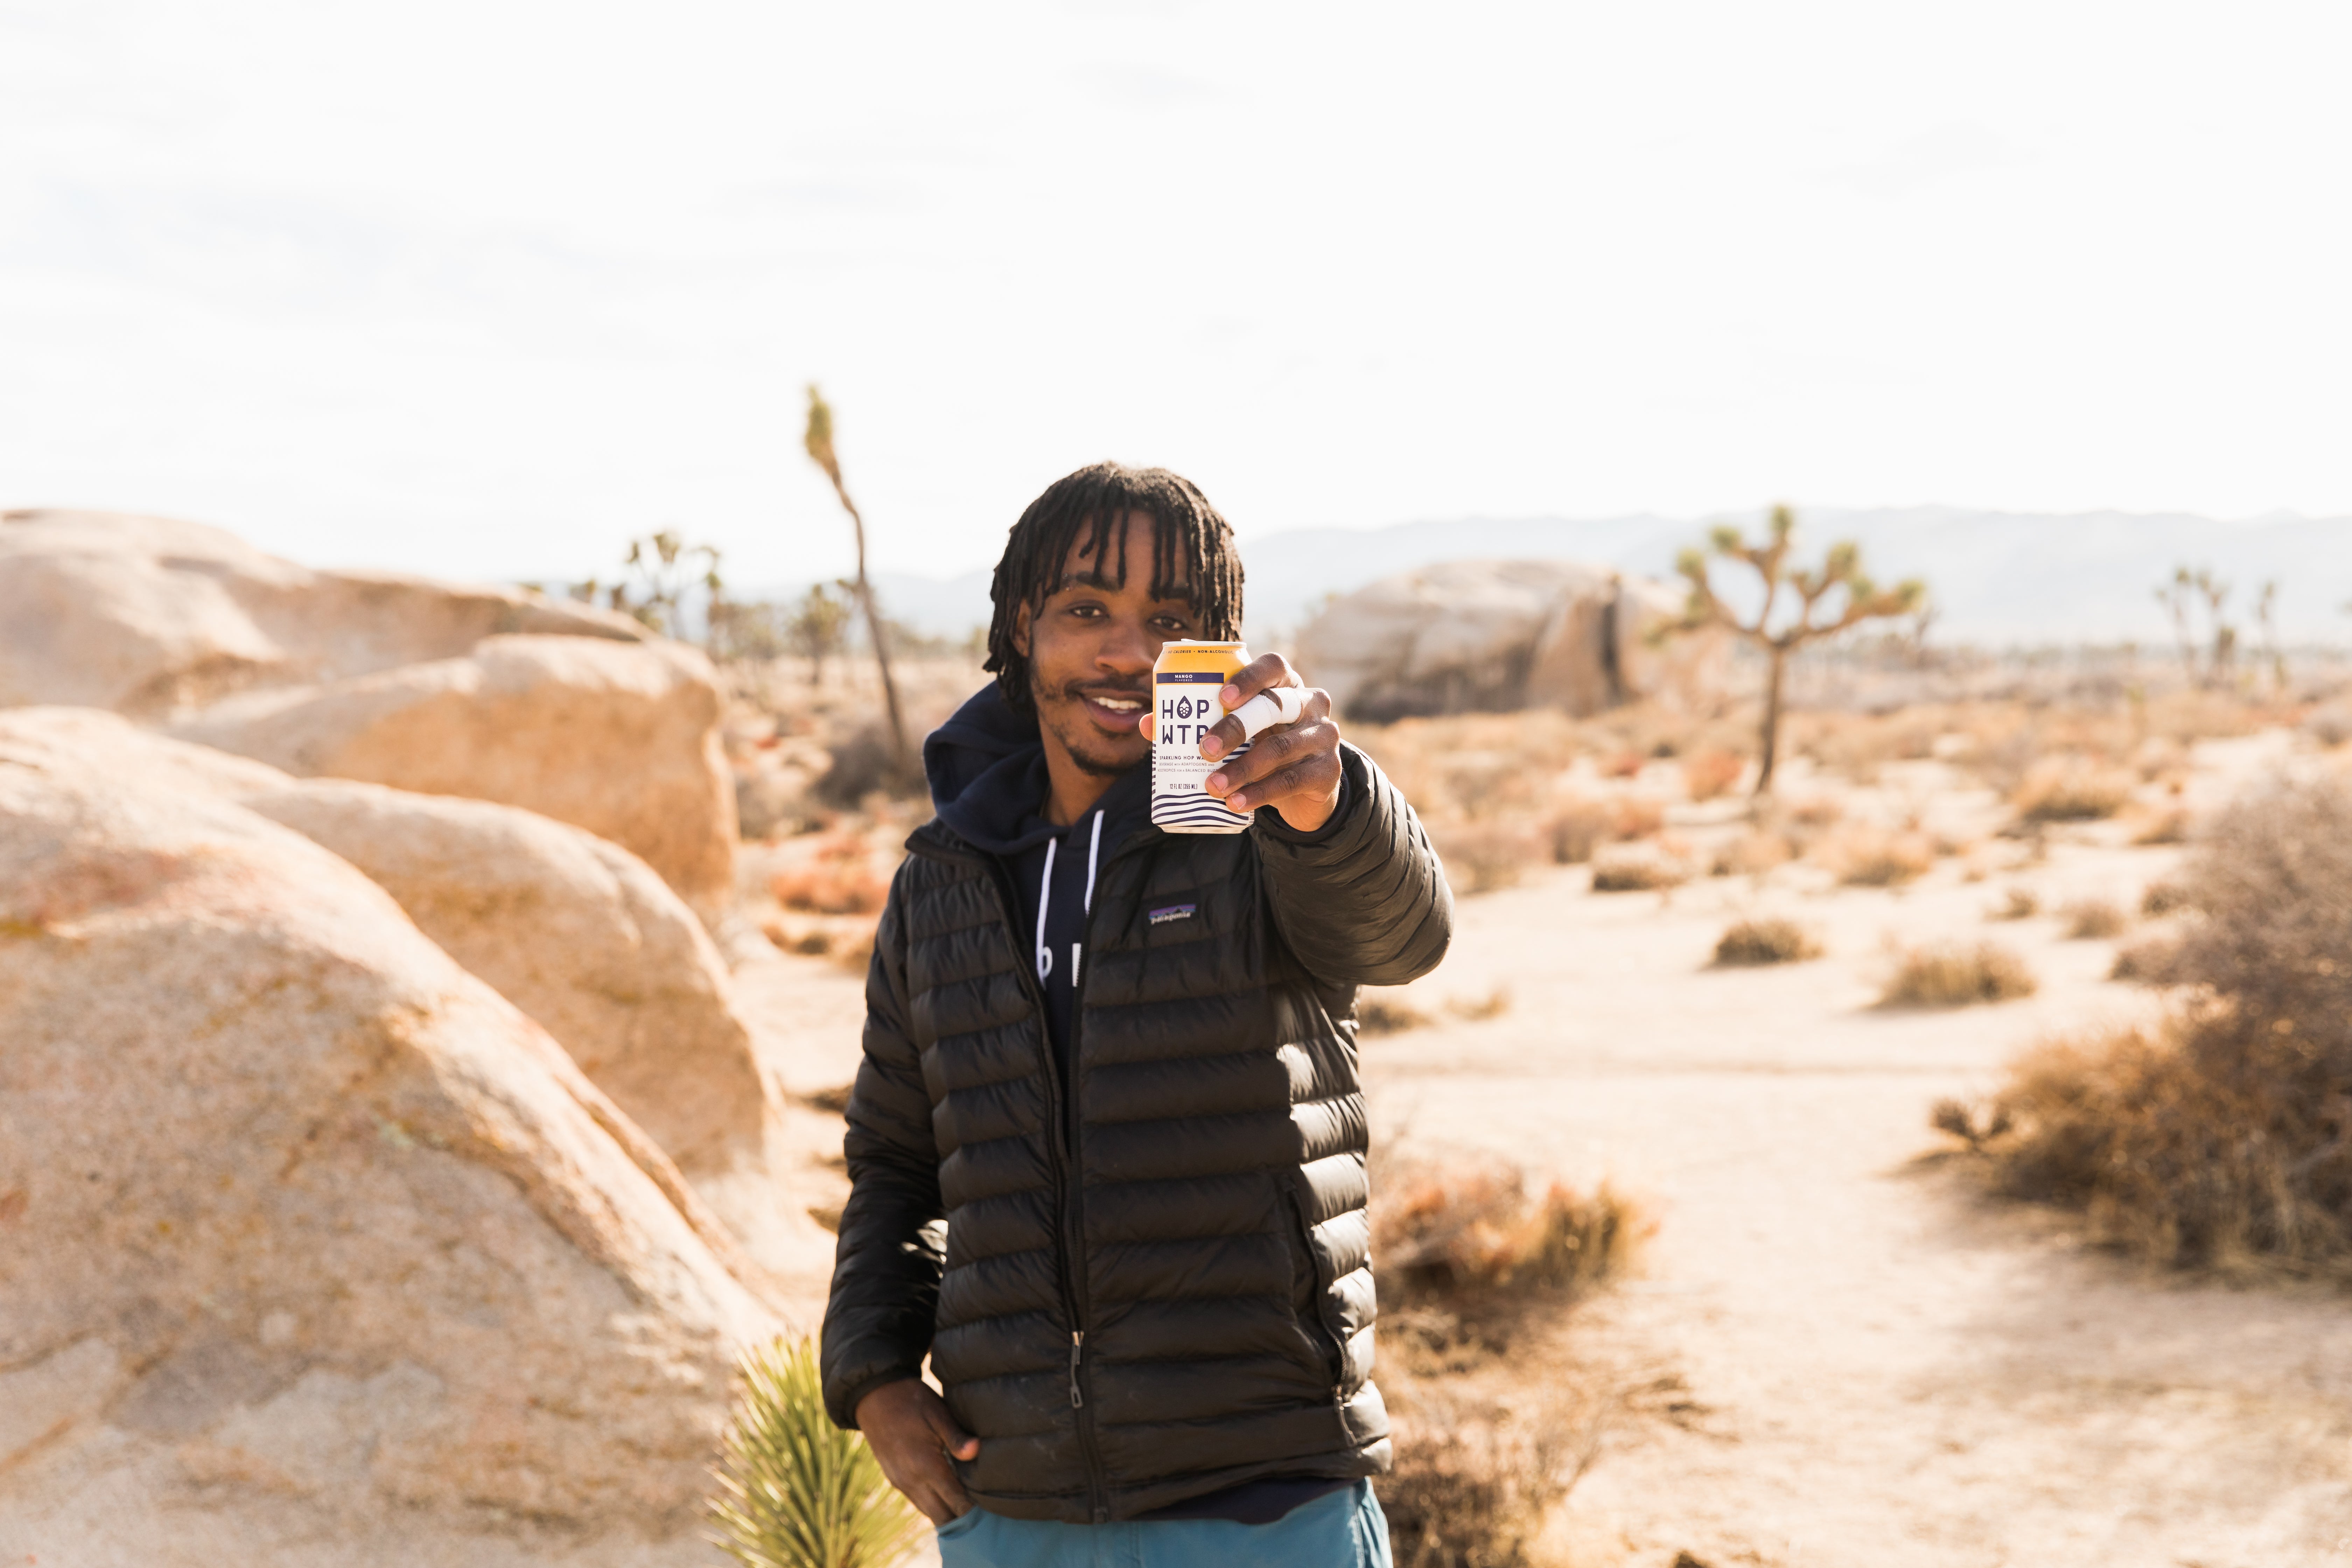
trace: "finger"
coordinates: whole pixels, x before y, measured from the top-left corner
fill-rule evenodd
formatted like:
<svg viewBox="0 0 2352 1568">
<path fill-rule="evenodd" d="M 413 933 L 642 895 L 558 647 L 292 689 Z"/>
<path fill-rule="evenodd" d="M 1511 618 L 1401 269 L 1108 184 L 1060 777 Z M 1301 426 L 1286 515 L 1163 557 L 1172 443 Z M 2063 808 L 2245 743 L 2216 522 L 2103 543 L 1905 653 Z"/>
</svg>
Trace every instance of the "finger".
<svg viewBox="0 0 2352 1568">
<path fill-rule="evenodd" d="M 949 1414 L 943 1403 L 925 1411 L 926 1422 L 939 1443 L 940 1447 L 960 1460 L 970 1461 L 978 1456 L 980 1440 L 962 1430 Z"/>
<path fill-rule="evenodd" d="M 1301 794 L 1328 795 L 1339 777 L 1340 764 L 1334 750 L 1316 749 L 1264 773 L 1224 795 L 1225 805 L 1238 812 L 1250 810 Z"/>
<path fill-rule="evenodd" d="M 1200 748 L 1203 758 L 1211 761 L 1240 746 L 1248 736 L 1241 715 L 1229 710 L 1227 717 L 1222 720 L 1204 735 Z M 1297 717 L 1292 722 L 1307 722 L 1328 716 L 1330 705 L 1328 693 L 1320 688 L 1298 688 L 1294 681 L 1265 689 L 1271 690 L 1287 689 L 1303 692 Z M 1259 700 L 1254 693 L 1249 701 Z"/>
<path fill-rule="evenodd" d="M 1282 767 L 1317 752 L 1338 754 L 1339 728 L 1319 715 L 1292 724 L 1263 731 L 1251 750 L 1229 762 L 1203 780 L 1203 788 L 1212 795 L 1222 795 L 1260 781 Z"/>
<path fill-rule="evenodd" d="M 1339 782 L 1341 771 L 1336 757 L 1318 757 L 1281 770 L 1262 782 L 1227 796 L 1224 804 L 1237 813 L 1245 813 L 1267 805 L 1276 805 L 1300 795 L 1329 799 Z"/>
<path fill-rule="evenodd" d="M 1235 673 L 1221 689 L 1219 699 L 1221 705 L 1229 712 L 1257 693 L 1271 687 L 1304 684 L 1281 653 L 1268 653 L 1258 658 Z"/>
<path fill-rule="evenodd" d="M 1257 743 L 1245 753 L 1229 761 L 1203 781 L 1203 787 L 1213 795 L 1228 793 L 1263 778 L 1288 761 L 1296 760 L 1301 753 L 1301 746 L 1311 746 L 1316 739 L 1316 726 L 1303 723 L 1262 732 Z"/>
</svg>

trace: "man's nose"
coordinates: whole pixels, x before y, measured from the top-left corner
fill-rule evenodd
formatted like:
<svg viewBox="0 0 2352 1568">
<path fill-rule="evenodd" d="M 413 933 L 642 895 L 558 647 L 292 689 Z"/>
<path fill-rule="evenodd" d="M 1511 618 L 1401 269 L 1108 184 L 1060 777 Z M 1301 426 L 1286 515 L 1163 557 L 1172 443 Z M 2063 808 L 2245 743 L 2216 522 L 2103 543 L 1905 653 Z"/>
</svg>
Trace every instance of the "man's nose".
<svg viewBox="0 0 2352 1568">
<path fill-rule="evenodd" d="M 1139 622 L 1130 622 L 1122 618 L 1116 622 L 1097 648 L 1097 661 L 1099 668 L 1124 673 L 1139 673 L 1150 670 L 1157 656 L 1157 647 Z"/>
</svg>

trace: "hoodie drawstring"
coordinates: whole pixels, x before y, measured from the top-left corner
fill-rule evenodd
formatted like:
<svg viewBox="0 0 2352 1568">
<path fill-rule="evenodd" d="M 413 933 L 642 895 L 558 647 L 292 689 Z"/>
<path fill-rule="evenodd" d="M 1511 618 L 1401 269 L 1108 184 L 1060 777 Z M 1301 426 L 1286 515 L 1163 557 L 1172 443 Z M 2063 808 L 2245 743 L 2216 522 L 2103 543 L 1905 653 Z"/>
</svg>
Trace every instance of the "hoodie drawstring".
<svg viewBox="0 0 2352 1568">
<path fill-rule="evenodd" d="M 1104 815 L 1099 808 L 1096 813 L 1091 833 L 1083 911 L 1090 916 L 1092 893 L 1095 886 Z M 1081 943 L 1072 943 L 1071 981 L 1074 990 L 1078 984 Z"/>
<path fill-rule="evenodd" d="M 1038 979 L 1043 983 L 1050 976 L 1054 957 L 1045 937 L 1053 873 L 1058 842 L 1058 837 L 1048 839 L 1035 926 L 1034 960 Z M 1089 915 L 1098 864 L 1104 814 L 1099 808 L 1095 814 L 1090 837 L 1087 880 L 1082 909 Z M 1083 943 L 1073 942 L 1070 978 L 1074 990 L 1077 984 Z"/>
</svg>

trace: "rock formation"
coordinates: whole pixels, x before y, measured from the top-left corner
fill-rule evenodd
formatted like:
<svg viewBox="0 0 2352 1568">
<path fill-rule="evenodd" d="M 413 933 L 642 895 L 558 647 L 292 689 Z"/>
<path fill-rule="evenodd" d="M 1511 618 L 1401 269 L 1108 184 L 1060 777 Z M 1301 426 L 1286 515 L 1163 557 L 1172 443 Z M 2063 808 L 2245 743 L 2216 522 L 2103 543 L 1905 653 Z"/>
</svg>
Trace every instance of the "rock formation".
<svg viewBox="0 0 2352 1568">
<path fill-rule="evenodd" d="M 1726 649 L 1719 632 L 1662 636 L 1680 616 L 1683 596 L 1666 584 L 1573 562 L 1449 562 L 1386 578 L 1332 602 L 1299 634 L 1299 659 L 1307 679 L 1329 689 L 1345 715 L 1377 723 L 1408 716 L 1554 706 L 1580 717 L 1635 699 L 1702 700 L 1718 688 Z"/>
<path fill-rule="evenodd" d="M 26 742 L 0 756 L 0 1547 L 55 1563 L 525 1562 L 522 1535 L 554 1529 L 578 1543 L 626 1534 L 639 1561 L 687 1562 L 736 1347 L 776 1322 L 723 1259 L 728 1242 L 663 1155 L 531 1020 L 423 936 L 388 893 L 302 835 L 157 770 L 81 764 Z M 500 1531 L 497 1552 L 426 1550 L 428 1535 Z"/>
<path fill-rule="evenodd" d="M 140 781 L 147 786 L 219 796 L 294 829 L 340 857 L 388 892 L 429 939 L 549 1031 L 587 1075 L 689 1173 L 701 1174 L 760 1155 L 775 1100 L 760 1071 L 749 1029 L 731 1004 L 725 967 L 709 937 L 680 900 L 633 854 L 579 829 L 515 808 L 330 779 L 300 780 L 261 763 L 137 730 L 116 716 L 88 709 L 0 709 L 0 758 Z"/>
<path fill-rule="evenodd" d="M 23 511 L 0 514 L 0 707 L 54 702 L 99 707 L 306 775 L 325 774 L 523 806 L 633 849 L 708 920 L 731 895 L 735 800 L 717 735 L 720 705 L 712 672 L 698 652 L 656 638 L 625 616 L 514 590 L 455 586 L 416 578 L 312 571 L 267 555 L 216 530 L 167 520 L 98 512 Z"/>
<path fill-rule="evenodd" d="M 717 731 L 721 705 L 709 665 L 699 652 L 671 643 L 635 645 L 577 637 L 518 635 L 489 637 L 464 657 L 408 665 L 325 685 L 232 697 L 169 728 L 178 737 L 263 761 L 293 774 L 362 780 L 418 793 L 460 796 L 519 806 L 588 830 L 635 852 L 708 919 L 731 898 L 736 824 L 733 787 Z"/>
</svg>

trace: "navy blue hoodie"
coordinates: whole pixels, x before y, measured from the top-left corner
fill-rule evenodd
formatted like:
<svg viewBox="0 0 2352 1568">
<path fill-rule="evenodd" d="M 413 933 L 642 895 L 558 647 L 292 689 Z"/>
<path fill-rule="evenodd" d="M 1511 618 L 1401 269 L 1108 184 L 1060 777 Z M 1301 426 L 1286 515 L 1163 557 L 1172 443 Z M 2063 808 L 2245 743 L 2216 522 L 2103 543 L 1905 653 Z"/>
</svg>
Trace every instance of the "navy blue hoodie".
<svg viewBox="0 0 2352 1568">
<path fill-rule="evenodd" d="M 1036 717 L 1013 711 L 993 682 L 971 699 L 924 742 L 924 764 L 937 813 L 942 823 L 976 847 L 998 858 L 1011 879 L 1022 929 L 1016 933 L 1031 953 L 1046 1002 L 1048 1031 L 1065 1083 L 1070 1081 L 1076 984 L 1084 962 L 1085 922 L 1097 868 L 1125 839 L 1149 825 L 1149 760 L 1121 774 L 1099 800 L 1068 828 L 1056 827 L 1043 814 L 1051 791 L 1044 747 Z M 1042 932 L 1037 919 L 1041 902 L 1046 911 Z"/>
</svg>

